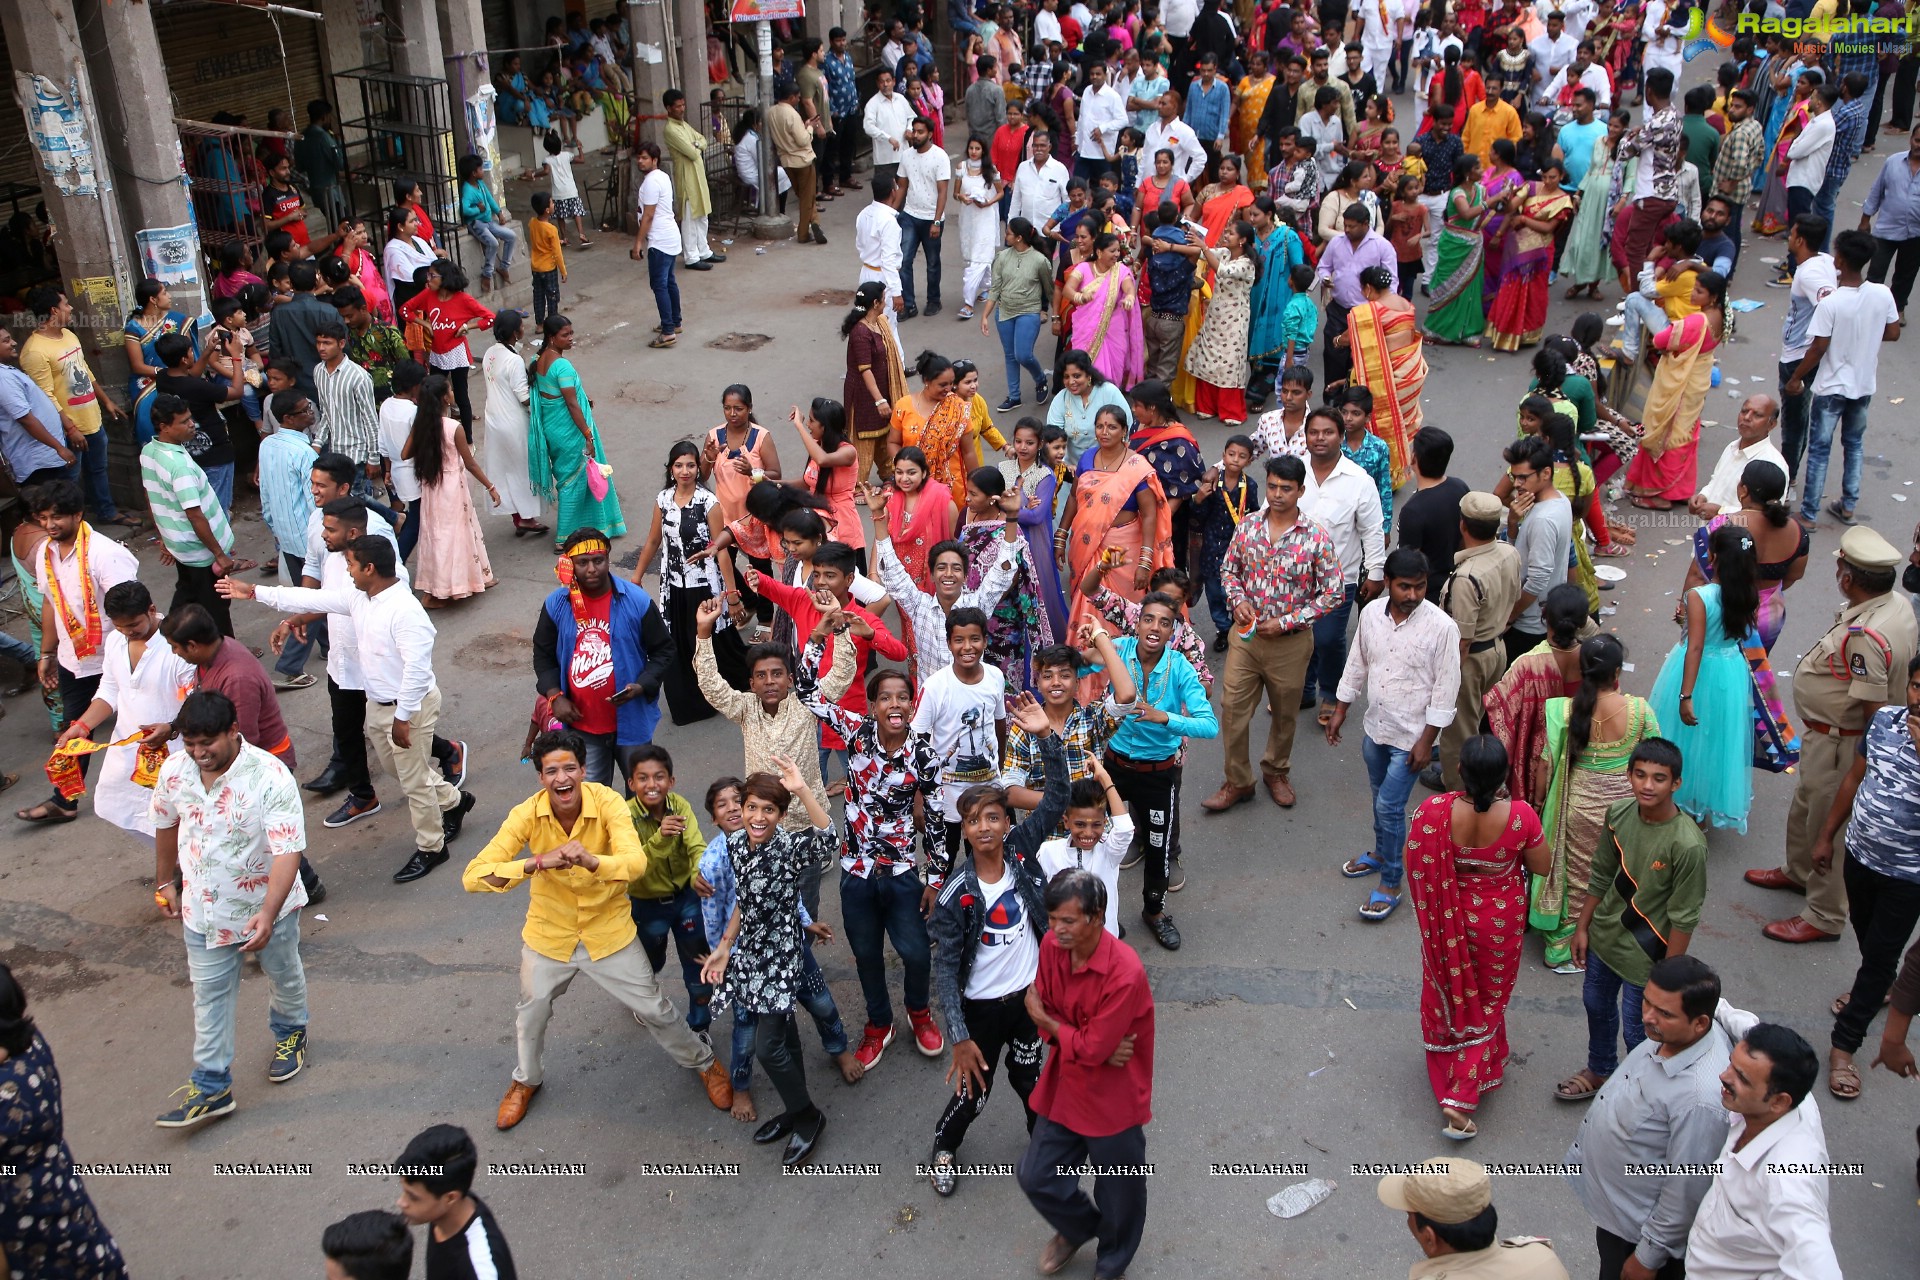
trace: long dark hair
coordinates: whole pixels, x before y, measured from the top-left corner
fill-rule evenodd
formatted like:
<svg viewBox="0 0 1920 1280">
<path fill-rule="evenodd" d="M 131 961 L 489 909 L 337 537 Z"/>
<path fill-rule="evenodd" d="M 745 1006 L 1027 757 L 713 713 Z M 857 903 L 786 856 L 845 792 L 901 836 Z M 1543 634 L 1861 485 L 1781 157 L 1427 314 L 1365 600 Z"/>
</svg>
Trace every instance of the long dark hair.
<svg viewBox="0 0 1920 1280">
<path fill-rule="evenodd" d="M 1498 738 L 1488 734 L 1480 734 L 1469 738 L 1462 744 L 1458 765 L 1464 794 L 1477 813 L 1485 813 L 1497 802 L 1501 788 L 1506 784 L 1509 774 L 1509 758 L 1505 746 Z"/>
<path fill-rule="evenodd" d="M 410 433 L 411 457 L 418 482 L 425 487 L 437 487 L 442 479 L 446 446 L 442 421 L 451 393 L 451 382 L 444 374 L 430 374 L 422 383 L 418 396 L 418 406 Z"/>
<path fill-rule="evenodd" d="M 1729 639 L 1742 640 L 1753 626 L 1759 607 L 1754 539 L 1746 529 L 1734 524 L 1727 524 L 1714 531 L 1709 540 L 1709 550 L 1713 563 L 1713 579 L 1720 587 L 1720 603 L 1723 631 Z"/>
<path fill-rule="evenodd" d="M 1445 50 L 1443 57 L 1443 89 L 1445 106 L 1457 110 L 1463 91 L 1463 79 L 1461 51 L 1458 47 L 1449 45 Z"/>
<path fill-rule="evenodd" d="M 842 403 L 829 397 L 815 397 L 810 404 L 811 416 L 821 424 L 820 449 L 830 455 L 839 450 L 846 442 L 845 428 L 846 413 Z M 814 489 L 815 494 L 826 494 L 832 467 L 823 465 L 818 468 Z"/>
<path fill-rule="evenodd" d="M 1786 475 L 1775 462 L 1765 459 L 1757 459 L 1747 464 L 1740 477 L 1740 486 L 1746 489 L 1748 498 L 1759 504 L 1768 524 L 1775 528 L 1785 528 L 1791 517 L 1790 509 L 1784 499 L 1786 488 Z"/>
<path fill-rule="evenodd" d="M 1235 233 L 1242 241 L 1244 250 L 1242 255 L 1252 263 L 1254 270 L 1254 284 L 1257 285 L 1262 273 L 1263 264 L 1259 248 L 1260 241 L 1258 233 L 1250 222 L 1243 219 L 1234 222 L 1233 227 Z"/>
<path fill-rule="evenodd" d="M 979 162 L 981 166 L 981 177 L 986 183 L 991 184 L 996 181 L 996 172 L 985 137 L 981 138 L 982 154 Z M 963 164 L 965 161 L 965 152 L 963 148 Z M 969 139 L 970 143 L 976 139 Z"/>
<path fill-rule="evenodd" d="M 1603 633 L 1589 638 L 1580 645 L 1581 686 L 1571 699 L 1568 720 L 1568 760 L 1577 761 L 1589 745 L 1593 717 L 1599 696 L 1616 685 L 1626 657 L 1624 645 L 1613 634 Z"/>
</svg>

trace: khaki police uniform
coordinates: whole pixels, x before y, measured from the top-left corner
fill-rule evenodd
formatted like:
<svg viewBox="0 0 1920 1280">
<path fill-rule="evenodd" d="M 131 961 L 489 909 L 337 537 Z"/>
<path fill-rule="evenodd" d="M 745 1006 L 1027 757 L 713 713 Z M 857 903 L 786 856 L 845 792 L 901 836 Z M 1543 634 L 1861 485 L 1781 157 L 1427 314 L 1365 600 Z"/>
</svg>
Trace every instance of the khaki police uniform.
<svg viewBox="0 0 1920 1280">
<path fill-rule="evenodd" d="M 1443 587 L 1440 603 L 1454 620 L 1467 647 L 1462 663 L 1455 719 L 1441 734 L 1439 757 L 1447 790 L 1459 789 L 1458 757 L 1466 739 L 1479 732 L 1485 695 L 1505 671 L 1507 655 L 1499 642 L 1514 606 L 1523 592 L 1524 566 L 1516 549 L 1503 541 L 1459 549 L 1455 556 L 1453 570 Z"/>
<path fill-rule="evenodd" d="M 1568 1273 L 1545 1238 L 1516 1237 L 1501 1241 L 1487 1249 L 1462 1253 L 1452 1253 L 1425 1259 L 1410 1266 L 1409 1280 L 1568 1280 Z"/>
<path fill-rule="evenodd" d="M 1910 603 L 1894 591 L 1843 609 L 1834 625 L 1795 667 L 1793 686 L 1802 744 L 1796 787 L 1788 818 L 1785 847 L 1786 875 L 1806 890 L 1807 902 L 1800 914 L 1811 926 L 1829 934 L 1841 934 L 1847 921 L 1847 898 L 1838 858 L 1825 875 L 1813 874 L 1812 848 L 1854 755 L 1875 703 L 1904 705 L 1908 666 L 1920 645 L 1920 629 Z M 1884 568 L 1899 564 L 1900 556 L 1887 546 L 1892 564 L 1866 566 Z M 1854 550 L 1843 542 L 1843 553 L 1852 561 Z"/>
</svg>

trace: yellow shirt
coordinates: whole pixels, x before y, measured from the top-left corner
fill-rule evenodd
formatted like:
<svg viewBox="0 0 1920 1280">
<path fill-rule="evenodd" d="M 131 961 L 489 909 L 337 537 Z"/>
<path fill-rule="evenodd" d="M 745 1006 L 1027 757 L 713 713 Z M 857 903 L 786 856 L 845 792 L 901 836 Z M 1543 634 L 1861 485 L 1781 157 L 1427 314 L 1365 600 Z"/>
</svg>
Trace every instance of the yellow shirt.
<svg viewBox="0 0 1920 1280">
<path fill-rule="evenodd" d="M 1689 270 L 1667 280 L 1655 282 L 1656 299 L 1671 322 L 1676 323 L 1701 309 L 1692 304 L 1692 296 L 1698 273 Z"/>
<path fill-rule="evenodd" d="M 1422 157 L 1409 155 L 1402 159 L 1400 169 L 1403 174 L 1420 180 L 1424 182 L 1427 171 L 1427 165 Z"/>
<path fill-rule="evenodd" d="M 26 338 L 19 351 L 19 367 L 48 395 L 83 435 L 93 435 L 100 430 L 102 413 L 93 376 L 78 339 L 70 329 L 62 329 L 56 337 L 49 337 L 35 330 Z M 58 424 L 42 424 L 57 433 Z"/>
<path fill-rule="evenodd" d="M 1479 157 L 1483 167 L 1491 164 L 1491 148 L 1494 141 L 1503 137 L 1517 143 L 1521 137 L 1521 124 L 1515 109 L 1503 100 L 1495 98 L 1476 104 L 1469 110 L 1462 133 L 1462 144 L 1465 152 Z"/>
<path fill-rule="evenodd" d="M 529 253 L 532 270 L 536 272 L 563 271 L 565 266 L 561 237 L 557 226 L 552 222 L 542 218 L 532 218 L 528 224 Z"/>
<path fill-rule="evenodd" d="M 461 879 L 467 892 L 505 892 L 519 881 L 530 880 L 530 900 L 522 941 L 538 954 L 563 962 L 571 959 L 577 945 L 584 944 L 590 958 L 598 961 L 620 950 L 637 938 L 625 887 L 644 874 L 648 863 L 625 802 L 615 790 L 598 784 L 582 783 L 582 812 L 569 834 L 552 815 L 550 796 L 544 790 L 514 808 L 493 838 L 468 864 Z M 600 862 L 595 871 L 574 867 L 528 874 L 524 856 L 554 851 L 575 839 Z M 498 887 L 485 882 L 490 875 L 508 882 Z"/>
</svg>

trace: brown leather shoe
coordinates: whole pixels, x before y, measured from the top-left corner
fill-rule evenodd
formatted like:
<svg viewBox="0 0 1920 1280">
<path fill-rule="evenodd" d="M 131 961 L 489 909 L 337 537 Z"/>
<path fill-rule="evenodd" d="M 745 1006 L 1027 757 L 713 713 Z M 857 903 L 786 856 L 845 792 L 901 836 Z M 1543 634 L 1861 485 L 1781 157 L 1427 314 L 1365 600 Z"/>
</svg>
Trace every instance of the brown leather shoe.
<svg viewBox="0 0 1920 1280">
<path fill-rule="evenodd" d="M 1042 1275 L 1054 1275 L 1061 1271 L 1077 1252 L 1079 1246 L 1072 1245 L 1061 1235 L 1056 1233 L 1043 1248 L 1039 1263 L 1039 1270 Z"/>
<path fill-rule="evenodd" d="M 1763 934 L 1771 939 L 1787 943 L 1838 942 L 1839 934 L 1825 932 L 1813 926 L 1802 917 L 1797 916 L 1772 922 L 1763 927 Z"/>
<path fill-rule="evenodd" d="M 1276 805 L 1283 808 L 1292 808 L 1298 799 L 1286 773 L 1273 773 L 1263 775 L 1271 798 Z"/>
<path fill-rule="evenodd" d="M 1784 870 L 1773 868 L 1748 870 L 1743 877 L 1746 882 L 1755 886 L 1767 889 L 1792 891 L 1804 895 L 1806 891 L 1804 886 L 1793 881 Z"/>
<path fill-rule="evenodd" d="M 1255 794 L 1255 788 L 1250 785 L 1245 787 L 1235 787 L 1229 783 L 1223 783 L 1219 789 L 1210 797 L 1202 802 L 1202 809 L 1213 814 L 1223 812 L 1236 806 L 1251 801 Z"/>
<path fill-rule="evenodd" d="M 702 1082 L 712 1105 L 718 1109 L 725 1111 L 732 1107 L 733 1099 L 733 1089 L 728 1071 L 716 1058 L 708 1067 L 699 1073 Z"/>
<path fill-rule="evenodd" d="M 500 1104 L 496 1121 L 497 1128 L 501 1130 L 511 1129 L 523 1119 L 534 1096 L 541 1086 L 525 1084 L 515 1080 L 510 1085 Z"/>
</svg>

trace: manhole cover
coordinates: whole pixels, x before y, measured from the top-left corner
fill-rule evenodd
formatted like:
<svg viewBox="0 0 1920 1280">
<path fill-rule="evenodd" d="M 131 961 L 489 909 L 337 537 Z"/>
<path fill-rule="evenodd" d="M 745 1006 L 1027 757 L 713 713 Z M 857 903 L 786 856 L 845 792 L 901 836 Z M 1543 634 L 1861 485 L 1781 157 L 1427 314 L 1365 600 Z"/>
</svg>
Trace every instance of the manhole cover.
<svg viewBox="0 0 1920 1280">
<path fill-rule="evenodd" d="M 636 380 L 623 383 L 614 390 L 613 398 L 618 401 L 648 404 L 665 404 L 673 399 L 679 388 L 672 384 L 654 380 Z"/>
<path fill-rule="evenodd" d="M 802 296 L 800 300 L 803 304 L 840 307 L 844 308 L 852 305 L 854 297 L 853 291 L 837 290 L 820 290 Z"/>
<path fill-rule="evenodd" d="M 722 350 L 744 352 L 757 350 L 772 340 L 769 335 L 742 333 L 727 333 L 707 343 L 708 347 Z"/>
<path fill-rule="evenodd" d="M 514 670 L 526 667 L 530 660 L 531 636 L 517 633 L 490 633 L 479 636 L 457 651 L 454 660 L 462 666 L 497 671 Z"/>
</svg>

